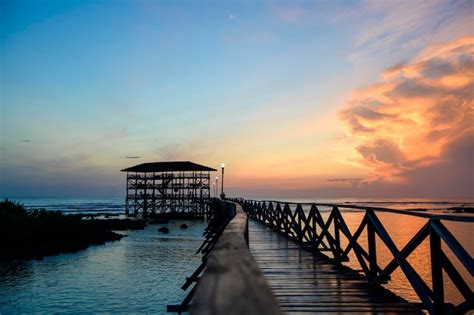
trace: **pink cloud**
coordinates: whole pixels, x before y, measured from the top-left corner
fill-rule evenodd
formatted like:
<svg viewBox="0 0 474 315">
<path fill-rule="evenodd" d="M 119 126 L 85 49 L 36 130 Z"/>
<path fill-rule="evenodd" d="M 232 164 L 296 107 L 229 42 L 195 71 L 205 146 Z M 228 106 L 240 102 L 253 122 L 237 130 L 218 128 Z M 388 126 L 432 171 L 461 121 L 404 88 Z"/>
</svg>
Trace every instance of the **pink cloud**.
<svg viewBox="0 0 474 315">
<path fill-rule="evenodd" d="M 465 195 L 473 196 L 474 168 L 473 152 L 474 134 L 474 37 L 465 37 L 428 48 L 410 63 L 401 63 L 387 69 L 382 73 L 380 81 L 368 87 L 355 91 L 354 96 L 339 114 L 349 134 L 357 144 L 354 148 L 360 157 L 360 163 L 370 168 L 378 176 L 377 183 L 399 183 L 418 190 L 438 191 L 440 187 L 445 187 L 444 193 L 460 191 Z M 366 185 L 371 185 L 374 181 L 369 180 Z"/>
</svg>

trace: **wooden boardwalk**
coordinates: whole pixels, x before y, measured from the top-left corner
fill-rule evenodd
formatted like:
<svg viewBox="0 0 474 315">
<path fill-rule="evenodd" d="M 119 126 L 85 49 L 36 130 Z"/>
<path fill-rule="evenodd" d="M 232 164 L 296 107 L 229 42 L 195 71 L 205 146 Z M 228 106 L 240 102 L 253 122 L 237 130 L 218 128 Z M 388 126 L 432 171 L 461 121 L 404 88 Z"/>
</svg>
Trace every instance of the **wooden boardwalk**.
<svg viewBox="0 0 474 315">
<path fill-rule="evenodd" d="M 276 232 L 263 224 L 254 220 L 249 220 L 249 244 L 250 250 L 261 269 L 283 311 L 287 313 L 344 313 L 348 312 L 367 313 L 420 313 L 419 309 L 386 289 L 380 288 L 372 288 L 367 284 L 367 280 L 355 271 L 349 268 L 335 265 L 332 260 L 323 255 L 311 252 L 303 248 L 297 243 Z"/>
</svg>

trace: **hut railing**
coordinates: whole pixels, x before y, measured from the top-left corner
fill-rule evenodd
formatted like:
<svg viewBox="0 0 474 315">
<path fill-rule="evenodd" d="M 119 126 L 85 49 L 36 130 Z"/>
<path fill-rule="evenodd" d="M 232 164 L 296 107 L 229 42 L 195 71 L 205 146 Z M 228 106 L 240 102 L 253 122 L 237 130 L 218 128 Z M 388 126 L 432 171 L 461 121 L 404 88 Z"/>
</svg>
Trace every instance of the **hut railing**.
<svg viewBox="0 0 474 315">
<path fill-rule="evenodd" d="M 173 179 L 177 178 L 182 179 L 205 179 L 209 178 L 209 174 L 207 173 L 193 173 L 195 174 L 189 173 L 184 174 L 170 173 L 164 174 L 152 175 L 152 171 L 151 173 L 146 173 L 149 175 L 131 174 L 127 175 L 127 180 L 142 180 L 146 179 L 147 180 L 151 180 L 156 179 L 154 180 L 169 179 Z"/>
<path fill-rule="evenodd" d="M 165 194 L 160 195 L 146 194 L 127 194 L 126 198 L 131 199 L 153 199 L 160 200 L 158 199 L 169 200 L 178 200 L 189 199 L 204 200 L 208 200 L 210 199 L 209 195 L 205 194 L 201 196 L 197 194 L 185 194 L 181 195 Z"/>
<path fill-rule="evenodd" d="M 279 232 L 294 240 L 306 244 L 311 250 L 323 252 L 330 252 L 337 263 L 349 260 L 349 252 L 353 252 L 369 284 L 375 286 L 380 285 L 390 280 L 390 276 L 398 266 L 401 269 L 426 310 L 433 314 L 452 313 L 465 313 L 474 308 L 474 296 L 471 288 L 445 252 L 442 247 L 443 241 L 467 271 L 470 276 L 474 277 L 474 262 L 472 257 L 443 223 L 443 221 L 452 221 L 470 224 L 474 222 L 474 216 L 448 215 L 436 215 L 425 213 L 383 208 L 321 203 L 297 203 L 274 201 L 262 201 L 238 199 L 233 199 L 241 204 L 248 216 L 270 226 Z M 403 248 L 399 250 L 382 223 L 377 216 L 377 212 L 383 212 L 394 213 L 426 218 L 426 222 Z M 432 283 L 431 288 L 412 266 L 407 259 L 425 239 L 429 239 L 431 260 L 426 262 L 430 264 Z M 443 279 L 443 272 L 445 272 L 463 297 L 463 301 L 456 305 L 445 303 L 445 283 Z M 365 212 L 361 221 L 354 233 L 349 230 L 340 209 L 361 210 Z M 382 270 L 377 260 L 376 234 L 391 253 L 391 260 Z M 327 207 L 331 209 L 326 220 L 317 207 Z M 361 245 L 360 239 L 365 229 L 367 250 Z M 341 243 L 342 236 L 346 238 L 347 243 L 344 247 Z M 304 211 L 303 206 L 309 207 L 309 212 Z"/>
</svg>

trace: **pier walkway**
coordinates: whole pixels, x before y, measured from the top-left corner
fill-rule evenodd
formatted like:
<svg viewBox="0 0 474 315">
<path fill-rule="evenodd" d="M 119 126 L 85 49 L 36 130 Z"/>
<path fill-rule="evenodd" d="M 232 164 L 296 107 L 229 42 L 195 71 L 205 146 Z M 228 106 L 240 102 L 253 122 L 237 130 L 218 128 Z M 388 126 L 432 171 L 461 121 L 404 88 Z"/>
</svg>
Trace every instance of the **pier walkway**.
<svg viewBox="0 0 474 315">
<path fill-rule="evenodd" d="M 249 247 L 252 254 L 263 273 L 283 312 L 288 313 L 315 313 L 319 312 L 328 313 L 332 312 L 343 313 L 349 312 L 368 313 L 420 313 L 419 308 L 381 287 L 375 288 L 370 286 L 360 274 L 350 268 L 336 265 L 333 260 L 329 259 L 324 255 L 308 251 L 295 241 L 289 239 L 265 225 L 254 220 L 249 220 Z"/>
<path fill-rule="evenodd" d="M 168 311 L 179 312 L 190 310 L 192 315 L 249 314 L 267 315 L 315 313 L 337 313 L 396 314 L 400 313 L 463 314 L 471 312 L 474 308 L 474 295 L 472 287 L 474 272 L 474 261 L 471 255 L 449 230 L 446 223 L 474 224 L 474 216 L 410 212 L 402 210 L 351 205 L 282 202 L 236 199 L 232 201 L 213 200 L 212 216 L 205 234 L 206 238 L 198 252 L 203 253 L 203 262 L 183 286 L 184 290 L 194 285 L 188 295 L 181 304 L 168 306 Z M 407 243 L 399 248 L 378 217 L 381 212 L 423 218 L 423 224 Z M 397 268 L 401 270 L 421 303 L 411 303 L 382 286 L 391 280 L 391 275 Z M 431 270 L 431 277 L 422 277 L 407 258 L 426 240 L 429 244 L 429 252 L 426 256 L 426 263 Z M 340 209 L 360 212 L 364 215 L 353 232 L 348 227 Z M 456 290 L 463 296 L 461 301 L 445 300 L 447 278 L 454 284 L 448 290 Z M 389 264 L 381 264 L 377 253 L 379 246 L 386 246 L 392 256 Z M 350 261 L 361 270 L 352 269 L 343 263 Z M 323 215 L 318 207 L 324 210 Z"/>
</svg>

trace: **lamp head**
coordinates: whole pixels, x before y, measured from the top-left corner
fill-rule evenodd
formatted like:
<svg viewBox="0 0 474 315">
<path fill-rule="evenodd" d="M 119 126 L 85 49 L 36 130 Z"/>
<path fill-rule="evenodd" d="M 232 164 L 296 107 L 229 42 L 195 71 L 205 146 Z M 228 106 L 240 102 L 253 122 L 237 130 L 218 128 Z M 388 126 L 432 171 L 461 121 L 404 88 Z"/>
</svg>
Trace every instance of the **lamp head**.
<svg viewBox="0 0 474 315">
<path fill-rule="evenodd" d="M 225 164 L 223 163 L 221 163 L 221 168 L 224 168 L 225 166 Z"/>
</svg>

